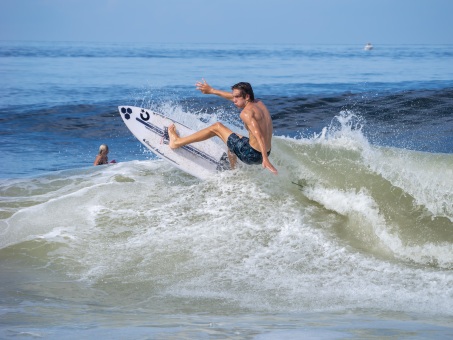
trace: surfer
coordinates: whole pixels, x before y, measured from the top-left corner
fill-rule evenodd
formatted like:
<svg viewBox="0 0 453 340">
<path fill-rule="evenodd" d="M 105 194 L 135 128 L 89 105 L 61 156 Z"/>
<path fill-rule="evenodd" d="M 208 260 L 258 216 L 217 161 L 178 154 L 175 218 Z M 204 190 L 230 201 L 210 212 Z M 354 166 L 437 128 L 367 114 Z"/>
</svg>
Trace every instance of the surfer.
<svg viewBox="0 0 453 340">
<path fill-rule="evenodd" d="M 107 156 L 109 152 L 108 146 L 106 144 L 102 144 L 99 149 L 99 153 L 96 157 L 93 165 L 95 166 L 99 165 L 108 164 L 108 158 Z"/>
<path fill-rule="evenodd" d="M 175 124 L 170 125 L 168 129 L 170 141 L 169 146 L 173 149 L 178 148 L 191 143 L 198 142 L 217 136 L 228 146 L 228 155 L 232 169 L 234 168 L 238 157 L 243 162 L 247 164 L 262 164 L 263 168 L 269 169 L 272 173 L 277 174 L 277 170 L 270 162 L 268 157 L 271 151 L 271 144 L 273 129 L 272 120 L 269 112 L 266 106 L 259 100 L 255 100 L 253 90 L 250 84 L 245 82 L 241 82 L 232 86 L 232 92 L 218 90 L 213 88 L 203 79 L 202 82 L 196 82 L 196 88 L 204 94 L 213 94 L 232 101 L 241 111 L 240 116 L 250 137 L 245 137 L 233 132 L 227 127 L 219 122 L 188 136 L 181 137 L 177 134 Z"/>
</svg>

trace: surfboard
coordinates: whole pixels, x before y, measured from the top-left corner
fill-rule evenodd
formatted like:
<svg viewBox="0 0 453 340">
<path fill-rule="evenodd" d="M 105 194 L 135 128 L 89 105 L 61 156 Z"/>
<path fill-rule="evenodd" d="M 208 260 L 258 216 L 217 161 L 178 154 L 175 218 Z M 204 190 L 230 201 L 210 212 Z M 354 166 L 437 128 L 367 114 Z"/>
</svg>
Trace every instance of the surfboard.
<svg viewBox="0 0 453 340">
<path fill-rule="evenodd" d="M 171 149 L 169 145 L 168 126 L 175 123 L 176 129 L 180 136 L 185 136 L 196 132 L 188 127 L 172 119 L 161 114 L 148 109 L 132 106 L 119 106 L 118 109 L 125 124 L 135 137 L 148 149 L 157 156 L 167 161 L 174 166 L 181 170 L 201 179 L 205 179 L 220 171 L 230 169 L 226 146 L 223 147 L 211 139 L 187 145 L 177 149 Z"/>
</svg>

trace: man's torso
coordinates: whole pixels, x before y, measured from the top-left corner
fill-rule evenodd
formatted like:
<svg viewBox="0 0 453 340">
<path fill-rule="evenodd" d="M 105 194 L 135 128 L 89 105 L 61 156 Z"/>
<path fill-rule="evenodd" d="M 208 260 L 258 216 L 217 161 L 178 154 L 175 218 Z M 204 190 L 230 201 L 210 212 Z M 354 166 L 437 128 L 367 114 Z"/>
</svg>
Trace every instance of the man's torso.
<svg viewBox="0 0 453 340">
<path fill-rule="evenodd" d="M 249 103 L 253 105 L 248 109 L 248 110 L 255 120 L 262 135 L 263 135 L 266 151 L 270 151 L 271 147 L 272 131 L 273 133 L 272 125 L 272 121 L 269 113 L 265 105 L 260 101 L 258 100 L 253 103 Z M 255 149 L 259 151 L 260 149 L 259 144 L 255 136 L 251 132 L 249 127 L 244 123 L 245 127 L 249 134 L 249 144 Z M 241 119 L 242 115 L 246 109 L 241 112 Z"/>
</svg>

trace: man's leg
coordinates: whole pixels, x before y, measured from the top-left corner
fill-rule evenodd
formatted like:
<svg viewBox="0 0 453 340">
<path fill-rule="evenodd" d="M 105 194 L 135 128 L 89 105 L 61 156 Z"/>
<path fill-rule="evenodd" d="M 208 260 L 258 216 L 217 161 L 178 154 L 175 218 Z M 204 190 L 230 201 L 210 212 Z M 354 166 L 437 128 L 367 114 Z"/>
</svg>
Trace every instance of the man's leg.
<svg viewBox="0 0 453 340">
<path fill-rule="evenodd" d="M 222 139 L 225 144 L 227 143 L 227 140 L 232 131 L 221 123 L 217 122 L 212 125 L 193 134 L 188 136 L 182 137 L 178 136 L 175 125 L 173 124 L 168 127 L 168 131 L 170 140 L 169 145 L 172 149 L 175 149 L 191 143 L 198 142 L 217 136 Z"/>
<path fill-rule="evenodd" d="M 235 169 L 237 161 L 237 157 L 236 154 L 235 154 L 229 150 L 228 151 L 228 156 L 230 164 L 231 169 Z"/>
</svg>

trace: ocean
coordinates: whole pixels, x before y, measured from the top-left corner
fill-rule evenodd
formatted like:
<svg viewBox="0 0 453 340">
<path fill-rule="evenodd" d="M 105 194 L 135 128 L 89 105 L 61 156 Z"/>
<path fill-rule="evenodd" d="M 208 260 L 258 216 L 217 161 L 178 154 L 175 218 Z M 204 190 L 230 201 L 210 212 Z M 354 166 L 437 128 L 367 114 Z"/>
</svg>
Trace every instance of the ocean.
<svg viewBox="0 0 453 340">
<path fill-rule="evenodd" d="M 91 339 L 308 339 L 444 339 L 453 337 L 453 45 L 377 45 L 369 52 L 360 45 L 148 44 L 139 43 L 29 42 L 0 41 L 0 49 L 0 245 L 0 338 Z M 268 106 L 274 122 L 274 136 L 270 160 L 280 172 L 276 177 L 259 166 L 239 165 L 235 170 L 222 172 L 200 181 L 152 155 L 133 137 L 121 120 L 117 107 L 124 104 L 145 107 L 177 119 L 197 130 L 218 120 L 240 132 L 245 132 L 233 104 L 214 96 L 204 95 L 195 89 L 195 83 L 203 78 L 215 88 L 227 90 L 238 81 L 251 82 L 256 96 Z M 108 144 L 114 164 L 92 167 L 100 144 Z"/>
</svg>

